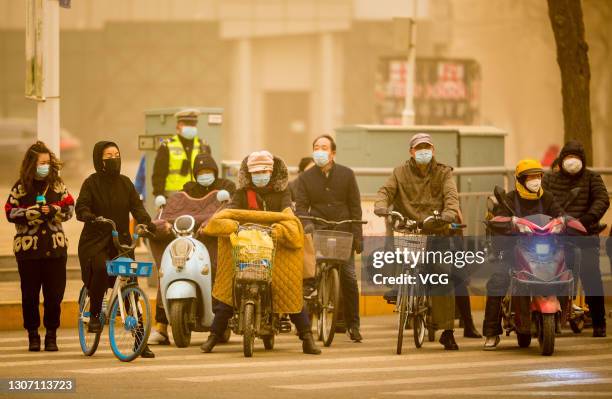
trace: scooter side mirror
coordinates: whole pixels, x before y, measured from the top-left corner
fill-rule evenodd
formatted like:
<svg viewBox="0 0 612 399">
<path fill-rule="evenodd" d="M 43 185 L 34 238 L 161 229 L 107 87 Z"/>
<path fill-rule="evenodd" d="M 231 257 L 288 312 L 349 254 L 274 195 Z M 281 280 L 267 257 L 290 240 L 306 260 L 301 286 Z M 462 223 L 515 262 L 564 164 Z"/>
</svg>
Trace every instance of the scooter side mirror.
<svg viewBox="0 0 612 399">
<path fill-rule="evenodd" d="M 230 199 L 230 195 L 228 191 L 226 190 L 219 190 L 216 195 L 216 198 L 218 202 L 224 203 L 229 201 Z"/>
<path fill-rule="evenodd" d="M 494 188 L 493 193 L 498 203 L 506 209 L 512 215 L 516 214 L 515 213 L 506 200 L 506 193 L 504 189 L 497 185 Z"/>
</svg>

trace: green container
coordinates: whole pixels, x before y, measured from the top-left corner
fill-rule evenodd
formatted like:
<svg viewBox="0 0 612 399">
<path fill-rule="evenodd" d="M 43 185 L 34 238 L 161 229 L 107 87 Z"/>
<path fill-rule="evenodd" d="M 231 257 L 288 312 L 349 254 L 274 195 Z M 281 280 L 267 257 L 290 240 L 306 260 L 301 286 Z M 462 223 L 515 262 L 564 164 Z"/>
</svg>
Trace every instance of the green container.
<svg viewBox="0 0 612 399">
<path fill-rule="evenodd" d="M 339 163 L 352 167 L 385 168 L 393 168 L 403 164 L 410 158 L 409 141 L 414 134 L 423 132 L 431 135 L 435 148 L 435 156 L 438 161 L 453 167 L 497 167 L 505 165 L 504 148 L 505 131 L 492 127 L 470 126 L 395 126 L 373 125 L 354 125 L 336 129 L 337 154 L 336 158 Z M 465 175 L 456 177 L 461 203 L 463 218 L 468 227 L 464 234 L 475 236 L 483 234 L 482 221 L 485 213 L 486 196 L 476 193 L 491 192 L 496 185 L 504 186 L 504 175 Z M 391 174 L 383 176 L 370 176 L 358 175 L 357 179 L 362 197 L 372 198 Z"/>
<path fill-rule="evenodd" d="M 505 131 L 492 127 L 470 126 L 397 126 L 375 125 L 352 125 L 336 129 L 337 159 L 339 163 L 353 167 L 393 168 L 400 165 L 410 158 L 409 141 L 414 134 L 422 132 L 430 134 L 435 145 L 435 156 L 438 161 L 453 167 L 504 166 L 504 145 Z M 503 185 L 503 176 L 483 176 L 475 175 L 458 178 L 458 187 L 460 192 L 491 191 L 495 184 Z M 362 195 L 374 195 L 386 180 L 386 177 L 376 176 L 358 176 L 358 182 Z"/>
<path fill-rule="evenodd" d="M 212 154 L 221 168 L 220 162 L 223 152 L 222 146 L 223 108 L 190 106 L 176 107 L 145 110 L 145 134 L 139 137 L 139 149 L 143 151 L 146 159 L 146 197 L 145 204 L 147 209 L 151 215 L 155 215 L 157 211 L 154 207 L 154 201 L 151 177 L 157 149 L 163 140 L 171 138 L 176 132 L 176 119 L 173 115 L 179 111 L 187 108 L 200 110 L 201 114 L 198 119 L 198 135 L 200 139 L 205 141 L 211 148 Z"/>
</svg>

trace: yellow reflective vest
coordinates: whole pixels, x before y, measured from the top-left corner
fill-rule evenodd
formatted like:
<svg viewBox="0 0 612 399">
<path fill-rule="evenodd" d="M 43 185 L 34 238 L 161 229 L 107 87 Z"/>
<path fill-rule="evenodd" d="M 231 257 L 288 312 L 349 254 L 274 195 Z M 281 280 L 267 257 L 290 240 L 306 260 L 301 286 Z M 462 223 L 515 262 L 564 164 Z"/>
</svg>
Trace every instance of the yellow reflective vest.
<svg viewBox="0 0 612 399">
<path fill-rule="evenodd" d="M 200 152 L 200 142 L 197 136 L 194 139 L 194 144 L 189 162 L 189 172 L 185 175 L 181 175 L 182 166 L 185 160 L 187 160 L 187 155 L 180 140 L 176 134 L 166 144 L 169 151 L 169 164 L 168 173 L 165 184 L 165 192 L 174 192 L 182 190 L 185 183 L 193 180 L 192 173 L 193 164 L 196 157 Z"/>
</svg>

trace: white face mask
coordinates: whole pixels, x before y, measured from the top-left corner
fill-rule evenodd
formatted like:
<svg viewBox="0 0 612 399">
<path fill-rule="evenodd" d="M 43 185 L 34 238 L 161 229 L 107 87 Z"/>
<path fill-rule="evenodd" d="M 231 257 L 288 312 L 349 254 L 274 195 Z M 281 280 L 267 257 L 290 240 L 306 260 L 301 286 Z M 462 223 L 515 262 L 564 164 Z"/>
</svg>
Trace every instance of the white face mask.
<svg viewBox="0 0 612 399">
<path fill-rule="evenodd" d="M 193 126 L 185 126 L 187 125 L 181 127 L 181 134 L 185 139 L 190 140 L 194 139 L 197 135 L 198 131 L 197 132 L 197 127 Z"/>
<path fill-rule="evenodd" d="M 541 179 L 534 179 L 527 181 L 525 185 L 528 190 L 534 193 L 538 193 L 541 187 Z"/>
<path fill-rule="evenodd" d="M 579 172 L 582 168 L 582 162 L 580 159 L 574 158 L 567 158 L 563 160 L 563 162 L 562 166 L 565 171 L 570 174 L 575 174 Z"/>
</svg>

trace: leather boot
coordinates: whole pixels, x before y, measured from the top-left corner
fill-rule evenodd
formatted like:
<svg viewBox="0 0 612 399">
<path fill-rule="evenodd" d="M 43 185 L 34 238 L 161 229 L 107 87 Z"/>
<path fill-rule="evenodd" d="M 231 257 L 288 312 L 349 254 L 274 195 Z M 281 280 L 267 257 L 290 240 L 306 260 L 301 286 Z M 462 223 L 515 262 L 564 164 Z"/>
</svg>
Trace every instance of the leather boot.
<svg viewBox="0 0 612 399">
<path fill-rule="evenodd" d="M 148 346 L 146 344 L 143 350 L 140 355 L 140 357 L 145 358 L 155 358 L 155 354 L 152 352 Z"/>
<path fill-rule="evenodd" d="M 40 351 L 41 345 L 41 340 L 37 330 L 30 330 L 28 332 L 29 346 L 28 350 L 33 352 L 37 352 Z"/>
<path fill-rule="evenodd" d="M 58 351 L 58 348 L 56 340 L 56 330 L 47 330 L 45 337 L 44 346 L 44 350 L 47 351 Z"/>
<path fill-rule="evenodd" d="M 444 330 L 439 340 L 439 342 L 443 345 L 445 350 L 458 350 L 459 348 L 454 338 L 453 330 Z"/>
<path fill-rule="evenodd" d="M 459 311 L 464 330 L 464 337 L 469 338 L 482 338 L 482 335 L 478 331 L 475 326 L 472 318 L 470 302 L 470 296 L 458 296 L 454 298 Z"/>
<path fill-rule="evenodd" d="M 219 341 L 219 338 L 213 333 L 211 333 L 208 338 L 207 341 L 202 344 L 200 348 L 203 353 L 210 353 L 214 347 Z"/>
<path fill-rule="evenodd" d="M 312 354 L 317 355 L 321 354 L 321 350 L 316 346 L 312 333 L 310 331 L 301 335 L 300 339 L 302 340 L 302 346 L 304 355 L 305 354 Z"/>
</svg>

